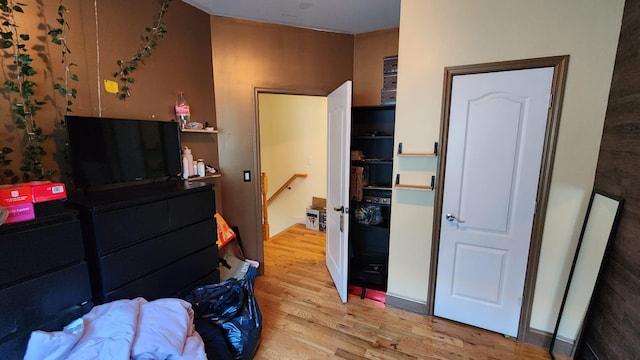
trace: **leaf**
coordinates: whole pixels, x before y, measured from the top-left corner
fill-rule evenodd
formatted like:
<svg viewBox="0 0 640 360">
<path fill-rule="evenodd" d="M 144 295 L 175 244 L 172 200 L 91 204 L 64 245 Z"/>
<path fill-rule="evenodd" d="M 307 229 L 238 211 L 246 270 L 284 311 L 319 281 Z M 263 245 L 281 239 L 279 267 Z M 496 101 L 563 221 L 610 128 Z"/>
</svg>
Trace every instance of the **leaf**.
<svg viewBox="0 0 640 360">
<path fill-rule="evenodd" d="M 1 153 L 6 154 L 12 153 L 13 151 L 13 149 L 8 147 L 4 147 L 1 149 Z"/>
<path fill-rule="evenodd" d="M 24 12 L 21 6 L 17 5 L 14 5 L 12 9 L 17 12 L 21 13 L 25 13 Z"/>
<path fill-rule="evenodd" d="M 71 74 L 70 76 L 71 80 L 76 81 L 78 81 L 79 80 L 78 75 L 74 74 Z"/>
<path fill-rule="evenodd" d="M 21 34 L 19 35 L 20 39 L 21 39 L 25 41 L 28 41 L 30 38 L 31 37 L 27 34 Z"/>
</svg>

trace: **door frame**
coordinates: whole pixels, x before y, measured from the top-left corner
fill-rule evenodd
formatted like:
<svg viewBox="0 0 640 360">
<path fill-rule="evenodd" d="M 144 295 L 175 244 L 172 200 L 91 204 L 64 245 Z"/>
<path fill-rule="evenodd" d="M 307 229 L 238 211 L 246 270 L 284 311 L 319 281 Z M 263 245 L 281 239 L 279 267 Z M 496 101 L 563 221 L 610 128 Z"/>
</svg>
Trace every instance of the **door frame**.
<svg viewBox="0 0 640 360">
<path fill-rule="evenodd" d="M 259 94 L 266 94 L 287 95 L 308 96 L 319 96 L 328 97 L 328 92 L 318 89 L 296 89 L 274 88 L 266 86 L 254 86 L 253 91 L 254 95 L 253 100 L 254 111 L 255 129 L 253 142 L 255 147 L 253 163 L 257 173 L 252 176 L 258 181 L 253 181 L 255 193 L 254 201 L 256 209 L 255 216 L 257 233 L 256 235 L 259 240 L 261 257 L 264 258 L 264 245 L 263 226 L 262 221 L 264 216 L 262 206 L 262 199 L 261 192 L 262 186 L 261 171 L 260 133 L 259 100 Z M 263 275 L 267 266 L 265 262 L 258 270 L 258 275 Z"/>
<path fill-rule="evenodd" d="M 443 89 L 438 161 L 438 180 L 435 185 L 433 228 L 429 283 L 429 292 L 427 300 L 427 315 L 434 315 L 435 294 L 440 236 L 440 223 L 442 216 L 443 197 L 450 118 L 451 95 L 454 76 L 503 71 L 518 70 L 546 67 L 553 67 L 554 71 L 551 88 L 552 96 L 552 102 L 548 114 L 536 200 L 536 207 L 533 222 L 522 304 L 518 330 L 518 339 L 525 343 L 530 336 L 529 325 L 530 321 L 538 266 L 550 186 L 557 141 L 560 119 L 568 69 L 569 55 L 558 56 L 459 66 L 445 67 L 444 72 Z"/>
</svg>

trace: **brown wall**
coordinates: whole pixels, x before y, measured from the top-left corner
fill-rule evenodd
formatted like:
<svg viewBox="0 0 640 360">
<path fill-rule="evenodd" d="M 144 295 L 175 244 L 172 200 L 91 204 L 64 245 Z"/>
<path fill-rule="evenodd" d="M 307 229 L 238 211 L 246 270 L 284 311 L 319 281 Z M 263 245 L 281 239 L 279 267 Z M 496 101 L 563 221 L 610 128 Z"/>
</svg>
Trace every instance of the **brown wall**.
<svg viewBox="0 0 640 360">
<path fill-rule="evenodd" d="M 639 331 L 640 321 L 640 242 L 640 189 L 637 182 L 640 177 L 640 55 L 638 51 L 638 39 L 640 35 L 640 0 L 626 0 L 614 71 L 596 175 L 595 188 L 623 198 L 625 202 L 621 220 L 605 270 L 603 280 L 596 293 L 593 314 L 585 325 L 585 339 L 601 359 L 626 359 L 637 358 L 640 351 Z"/>
<path fill-rule="evenodd" d="M 131 90 L 132 96 L 124 101 L 118 99 L 115 95 L 106 93 L 101 83 L 106 79 L 113 80 L 113 73 L 119 70 L 115 61 L 132 56 L 141 44 L 140 38 L 146 26 L 151 26 L 159 11 L 157 1 L 97 0 L 97 20 L 93 1 L 67 0 L 63 4 L 70 10 L 66 17 L 70 27 L 66 34 L 71 50 L 69 61 L 78 64 L 74 69 L 81 81 L 71 84 L 78 89 L 78 98 L 72 108 L 75 115 L 169 120 L 173 118 L 173 105 L 178 91 L 182 90 L 191 106 L 194 121 L 206 121 L 215 125 L 215 115 L 209 21 L 209 15 L 181 1 L 172 1 L 166 17 L 168 32 L 150 58 L 146 59 L 145 64 L 132 74 L 136 81 Z M 54 138 L 46 141 L 45 146 L 48 154 L 43 161 L 48 168 L 56 168 L 65 163 L 58 150 L 66 138 L 64 128 L 59 125 L 64 115 L 64 99 L 53 91 L 53 79 L 61 77 L 64 72 L 60 63 L 60 49 L 49 42 L 44 31 L 37 32 L 37 27 L 42 23 L 55 25 L 58 2 L 27 1 L 24 16 L 18 19 L 18 23 L 28 29 L 32 39 L 29 43 L 42 45 L 44 50 L 34 58 L 38 76 L 38 98 L 48 101 L 35 118 L 46 134 L 54 134 Z M 0 114 L 0 144 L 11 146 L 16 151 L 13 155 L 15 171 L 21 160 L 19 152 L 21 131 L 14 130 L 11 114 L 3 110 Z M 196 154 L 217 164 L 217 142 L 209 137 L 209 144 L 194 145 Z M 2 89 L 2 109 L 9 109 L 10 103 L 6 91 Z M 4 82 L 9 59 L 3 57 L 3 71 L 0 75 L 0 81 Z M 200 144 L 204 140 L 185 137 L 184 141 L 188 144 L 192 141 Z M 64 170 L 53 179 L 59 180 Z M 45 42 L 38 42 L 37 38 L 46 38 Z M 46 3 L 40 10 L 38 3 Z M 39 10 L 44 15 L 38 16 Z"/>
<path fill-rule="evenodd" d="M 280 90 L 298 94 L 327 94 L 346 80 L 352 79 L 353 59 L 353 36 L 349 35 L 317 31 L 213 16 L 211 20 L 211 29 L 213 46 L 216 110 L 220 130 L 219 141 L 220 164 L 222 173 L 222 201 L 224 205 L 223 217 L 231 224 L 239 226 L 246 257 L 263 262 L 262 238 L 259 223 L 261 213 L 257 205 L 259 201 L 259 161 L 257 157 L 257 134 L 255 93 L 257 88 Z M 243 182 L 243 170 L 251 170 L 252 182 Z"/>
<path fill-rule="evenodd" d="M 353 106 L 370 105 L 377 105 L 381 103 L 381 90 L 383 86 L 383 60 L 385 56 L 398 56 L 399 28 L 383 30 L 355 35 L 354 48 Z"/>
</svg>

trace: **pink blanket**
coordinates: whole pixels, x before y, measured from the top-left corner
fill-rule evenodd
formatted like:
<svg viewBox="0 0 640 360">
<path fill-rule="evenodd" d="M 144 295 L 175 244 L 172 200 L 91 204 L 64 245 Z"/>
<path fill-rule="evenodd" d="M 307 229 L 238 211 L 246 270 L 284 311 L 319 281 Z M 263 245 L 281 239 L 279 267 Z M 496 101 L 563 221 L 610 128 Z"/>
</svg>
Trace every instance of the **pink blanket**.
<svg viewBox="0 0 640 360">
<path fill-rule="evenodd" d="M 24 360 L 96 359 L 123 360 L 206 360 L 203 341 L 193 326 L 193 310 L 188 302 L 178 299 L 166 298 L 149 302 L 142 297 L 130 300 L 120 300 L 96 306 L 90 312 L 66 326 L 62 331 L 52 332 L 36 331 L 32 332 Z"/>
</svg>

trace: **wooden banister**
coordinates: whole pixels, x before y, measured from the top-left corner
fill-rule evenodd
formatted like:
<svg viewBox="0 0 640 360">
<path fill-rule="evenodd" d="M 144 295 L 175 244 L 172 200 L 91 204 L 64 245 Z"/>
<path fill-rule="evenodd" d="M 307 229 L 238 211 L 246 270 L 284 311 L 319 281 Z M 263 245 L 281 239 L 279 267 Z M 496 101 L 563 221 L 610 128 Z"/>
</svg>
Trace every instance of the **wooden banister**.
<svg viewBox="0 0 640 360">
<path fill-rule="evenodd" d="M 263 232 L 263 241 L 269 240 L 269 234 L 268 211 L 267 201 L 268 183 L 268 178 L 265 172 L 261 172 L 261 188 L 262 200 L 263 222 L 262 230 Z"/>
<path fill-rule="evenodd" d="M 267 204 L 270 202 L 278 195 L 283 191 L 288 188 L 290 184 L 298 178 L 305 178 L 309 175 L 305 173 L 297 173 L 293 175 L 292 175 L 287 182 L 280 187 L 271 197 L 269 197 L 266 203 Z"/>
</svg>

